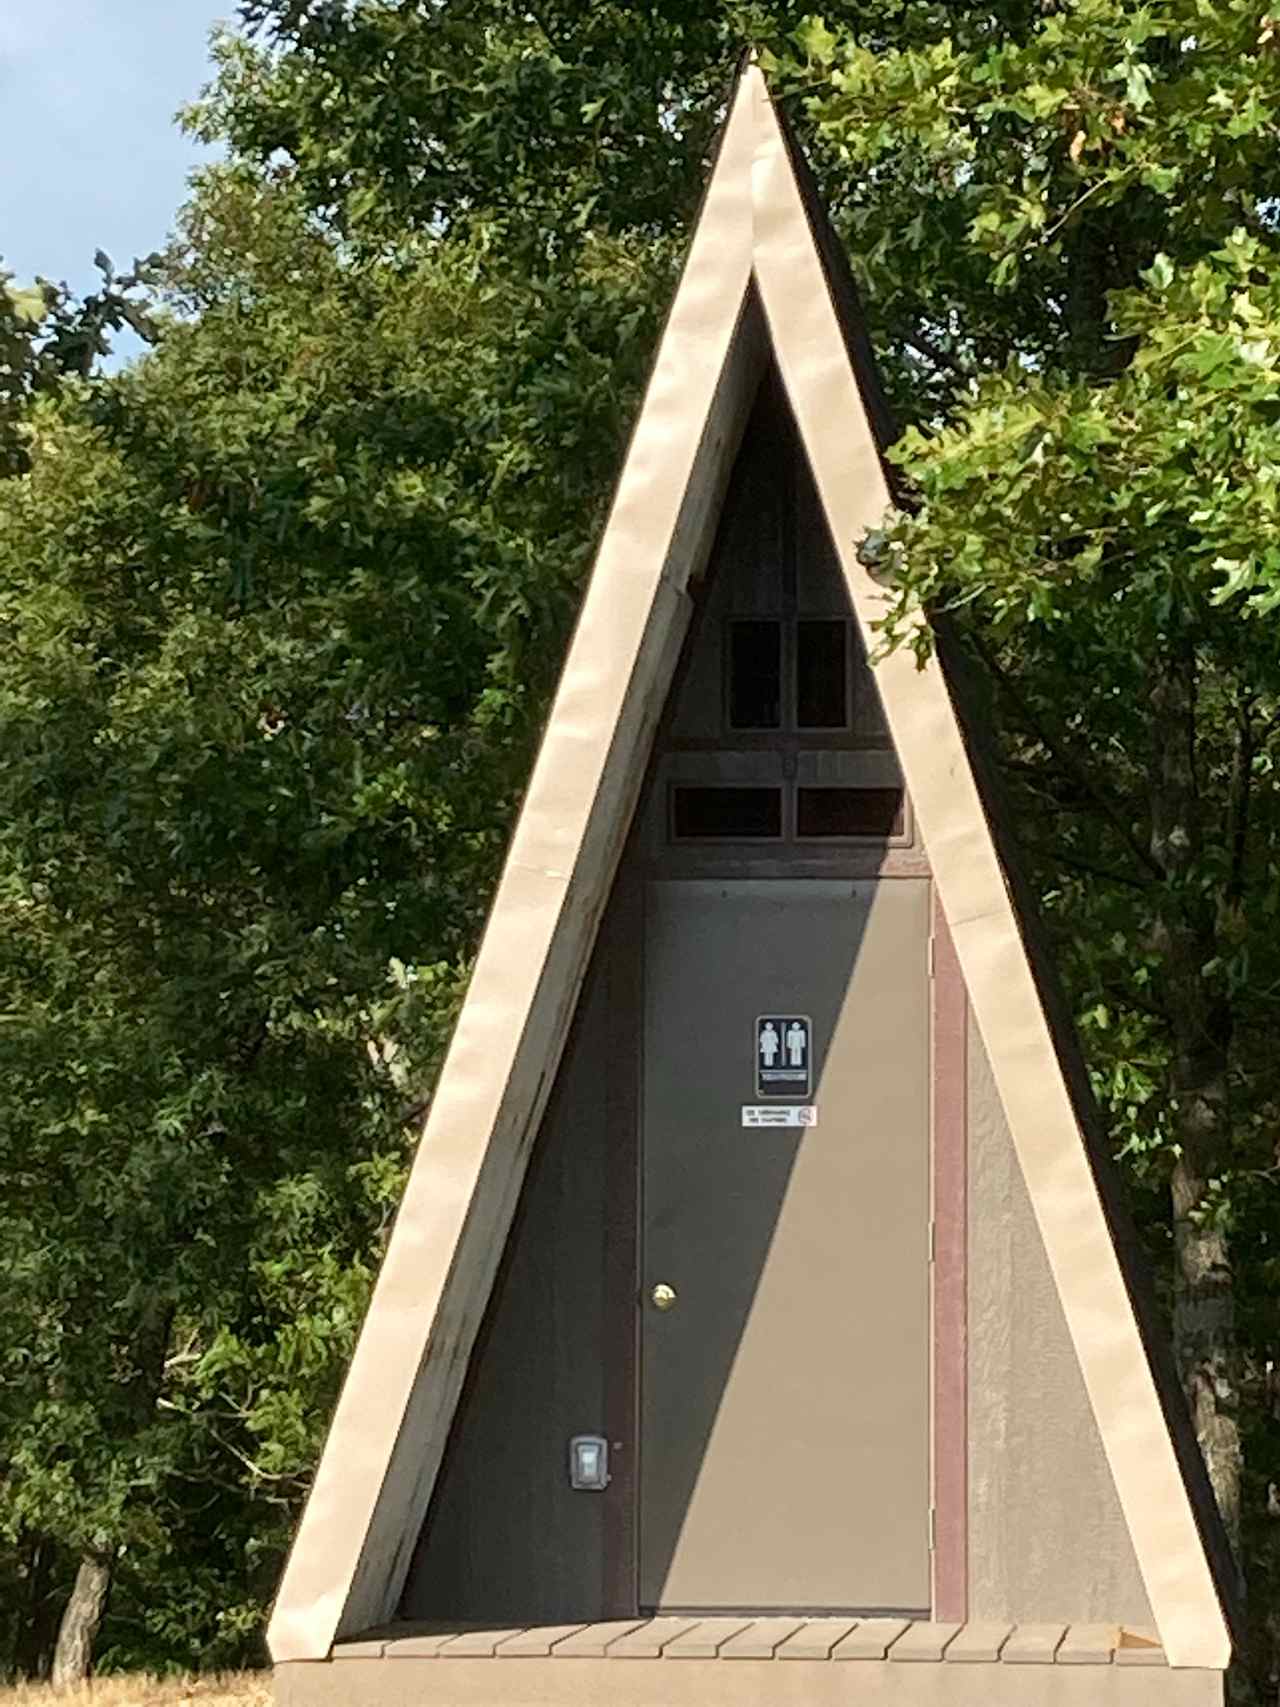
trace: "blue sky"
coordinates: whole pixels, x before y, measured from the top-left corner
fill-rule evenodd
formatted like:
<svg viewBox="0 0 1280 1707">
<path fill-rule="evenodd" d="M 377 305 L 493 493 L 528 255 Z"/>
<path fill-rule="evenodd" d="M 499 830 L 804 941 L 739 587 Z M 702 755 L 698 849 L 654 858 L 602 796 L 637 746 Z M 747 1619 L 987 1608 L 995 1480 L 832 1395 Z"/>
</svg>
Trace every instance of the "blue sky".
<svg viewBox="0 0 1280 1707">
<path fill-rule="evenodd" d="M 232 16 L 236 0 L 0 0 L 0 264 L 22 284 L 40 275 L 66 281 L 82 293 L 98 282 L 91 258 L 100 246 L 123 271 L 135 255 L 143 255 L 162 244 L 200 152 L 176 128 L 172 115 L 208 80 L 207 36 L 215 20 Z"/>
</svg>

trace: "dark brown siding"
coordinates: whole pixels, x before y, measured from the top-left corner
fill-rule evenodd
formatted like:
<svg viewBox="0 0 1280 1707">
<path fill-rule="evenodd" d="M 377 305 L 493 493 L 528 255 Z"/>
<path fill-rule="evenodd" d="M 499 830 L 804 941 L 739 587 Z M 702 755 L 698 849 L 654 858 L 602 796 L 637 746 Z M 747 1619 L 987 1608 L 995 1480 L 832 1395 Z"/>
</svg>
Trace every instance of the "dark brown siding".
<svg viewBox="0 0 1280 1707">
<path fill-rule="evenodd" d="M 629 1344 L 633 1316 L 627 1241 L 633 1224 L 635 1051 L 617 1047 L 617 1028 L 627 1024 L 638 957 L 627 936 L 626 886 L 620 885 L 611 902 L 523 1192 L 520 1207 L 403 1596 L 401 1617 L 531 1623 L 596 1618 L 621 1610 L 619 1594 L 630 1598 L 630 1463 L 634 1448 Z M 604 1494 L 570 1489 L 566 1445 L 574 1433 L 605 1433 L 616 1443 L 614 1481 Z"/>
</svg>

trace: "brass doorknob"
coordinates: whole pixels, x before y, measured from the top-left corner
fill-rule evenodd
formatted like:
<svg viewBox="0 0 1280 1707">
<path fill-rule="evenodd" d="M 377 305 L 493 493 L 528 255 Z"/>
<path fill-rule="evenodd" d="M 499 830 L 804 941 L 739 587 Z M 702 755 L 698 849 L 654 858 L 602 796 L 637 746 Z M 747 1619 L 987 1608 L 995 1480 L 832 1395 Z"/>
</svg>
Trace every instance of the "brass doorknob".
<svg viewBox="0 0 1280 1707">
<path fill-rule="evenodd" d="M 677 1294 L 674 1288 L 664 1283 L 659 1283 L 653 1287 L 651 1294 L 651 1300 L 655 1308 L 660 1311 L 669 1311 L 677 1301 Z"/>
</svg>

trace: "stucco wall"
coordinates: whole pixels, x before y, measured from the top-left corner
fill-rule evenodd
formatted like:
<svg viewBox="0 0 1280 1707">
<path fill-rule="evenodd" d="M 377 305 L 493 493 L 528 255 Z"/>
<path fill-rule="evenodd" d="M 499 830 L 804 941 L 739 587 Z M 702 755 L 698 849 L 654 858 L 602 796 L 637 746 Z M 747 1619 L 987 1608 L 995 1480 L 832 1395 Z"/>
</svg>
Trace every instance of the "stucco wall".
<svg viewBox="0 0 1280 1707">
<path fill-rule="evenodd" d="M 1153 1622 L 1133 1552 L 980 1036 L 971 1017 L 969 1031 L 969 1616 L 973 1619 Z"/>
</svg>

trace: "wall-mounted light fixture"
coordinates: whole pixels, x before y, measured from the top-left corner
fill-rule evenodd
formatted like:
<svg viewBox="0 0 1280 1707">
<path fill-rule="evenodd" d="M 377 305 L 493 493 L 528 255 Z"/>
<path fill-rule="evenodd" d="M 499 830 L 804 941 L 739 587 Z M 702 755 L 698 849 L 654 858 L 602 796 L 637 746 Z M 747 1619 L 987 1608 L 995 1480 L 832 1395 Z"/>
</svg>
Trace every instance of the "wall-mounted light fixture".
<svg viewBox="0 0 1280 1707">
<path fill-rule="evenodd" d="M 571 1486 L 575 1489 L 602 1491 L 609 1485 L 608 1457 L 609 1453 L 608 1441 L 601 1435 L 583 1434 L 572 1437 L 569 1443 L 569 1474 Z"/>
</svg>

